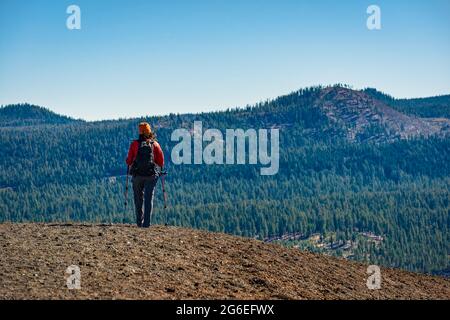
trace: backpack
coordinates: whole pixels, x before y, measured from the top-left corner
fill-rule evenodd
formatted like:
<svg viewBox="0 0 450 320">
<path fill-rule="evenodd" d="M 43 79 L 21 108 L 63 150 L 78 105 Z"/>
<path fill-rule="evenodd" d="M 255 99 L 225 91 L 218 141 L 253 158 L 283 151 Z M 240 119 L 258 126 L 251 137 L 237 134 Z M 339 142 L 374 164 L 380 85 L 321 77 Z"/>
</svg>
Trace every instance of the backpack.
<svg viewBox="0 0 450 320">
<path fill-rule="evenodd" d="M 152 140 L 136 140 L 139 144 L 138 151 L 136 158 L 133 163 L 131 167 L 130 173 L 134 176 L 152 176 L 156 175 L 156 167 L 154 161 L 154 145 L 153 147 L 154 141 Z"/>
</svg>

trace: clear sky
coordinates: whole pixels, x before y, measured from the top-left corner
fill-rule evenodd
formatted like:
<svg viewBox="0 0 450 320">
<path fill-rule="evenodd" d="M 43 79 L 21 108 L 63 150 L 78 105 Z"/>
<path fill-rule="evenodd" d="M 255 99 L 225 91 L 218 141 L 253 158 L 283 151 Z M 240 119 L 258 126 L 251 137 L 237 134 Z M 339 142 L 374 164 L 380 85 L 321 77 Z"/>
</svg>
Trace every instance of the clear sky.
<svg viewBox="0 0 450 320">
<path fill-rule="evenodd" d="M 159 114 L 207 111 L 251 104 L 308 86 L 320 84 L 346 83 L 356 88 L 373 87 L 398 97 L 416 97 L 450 93 L 450 0 L 348 0 L 342 1 L 320 0 L 89 0 L 0 0 L 0 104 L 27 102 L 44 106 L 59 113 L 90 120 Z M 371 31 L 366 28 L 367 7 L 372 4 L 380 5 L 382 30 Z M 81 30 L 66 29 L 67 7 L 76 3 L 81 9 Z"/>
</svg>

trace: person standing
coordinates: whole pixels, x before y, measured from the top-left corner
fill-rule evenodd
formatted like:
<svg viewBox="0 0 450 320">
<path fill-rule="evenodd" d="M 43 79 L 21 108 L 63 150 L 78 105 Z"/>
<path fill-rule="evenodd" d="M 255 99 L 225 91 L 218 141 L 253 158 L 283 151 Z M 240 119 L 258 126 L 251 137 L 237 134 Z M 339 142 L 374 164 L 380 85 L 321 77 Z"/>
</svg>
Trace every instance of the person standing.
<svg viewBox="0 0 450 320">
<path fill-rule="evenodd" d="M 139 138 L 131 143 L 126 161 L 132 178 L 132 183 L 134 198 L 136 218 L 137 227 L 150 228 L 153 208 L 154 191 L 158 180 L 159 174 L 164 166 L 164 155 L 155 135 L 152 131 L 150 126 L 147 122 L 143 122 L 138 125 Z"/>
</svg>

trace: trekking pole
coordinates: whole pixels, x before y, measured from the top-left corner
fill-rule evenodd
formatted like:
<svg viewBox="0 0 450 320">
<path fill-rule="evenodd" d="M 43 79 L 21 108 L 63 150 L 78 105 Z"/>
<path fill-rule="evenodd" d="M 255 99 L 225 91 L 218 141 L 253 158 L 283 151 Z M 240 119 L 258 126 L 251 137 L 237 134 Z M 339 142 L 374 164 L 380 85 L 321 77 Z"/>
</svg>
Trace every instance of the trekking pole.
<svg viewBox="0 0 450 320">
<path fill-rule="evenodd" d="M 165 188 L 165 176 L 167 175 L 167 171 L 163 171 L 160 173 L 161 179 L 161 183 L 163 195 L 164 203 L 164 223 L 167 227 L 167 210 L 166 212 L 167 206 L 167 196 Z"/>
<path fill-rule="evenodd" d="M 129 178 L 129 166 L 127 166 L 126 182 L 125 197 L 125 211 L 127 210 L 128 198 L 128 194 L 129 182 L 128 184 Z"/>
</svg>

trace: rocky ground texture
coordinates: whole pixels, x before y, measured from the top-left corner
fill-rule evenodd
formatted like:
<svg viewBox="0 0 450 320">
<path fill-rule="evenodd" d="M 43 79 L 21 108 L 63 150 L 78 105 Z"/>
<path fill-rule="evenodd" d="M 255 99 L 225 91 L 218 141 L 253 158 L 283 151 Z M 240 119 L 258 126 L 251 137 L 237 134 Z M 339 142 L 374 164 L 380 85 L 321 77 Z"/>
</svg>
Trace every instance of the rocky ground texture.
<svg viewBox="0 0 450 320">
<path fill-rule="evenodd" d="M 450 280 L 446 279 L 385 268 L 381 269 L 381 290 L 369 290 L 366 284 L 368 276 L 366 265 L 358 263 L 283 247 L 278 245 L 228 235 L 174 227 L 154 226 L 147 230 L 125 225 L 39 224 L 0 224 L 0 299 L 450 299 Z M 71 265 L 77 265 L 81 272 L 81 290 L 68 290 L 66 269 Z"/>
</svg>

